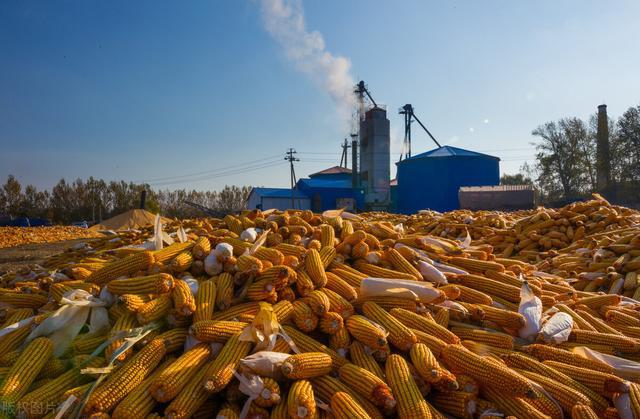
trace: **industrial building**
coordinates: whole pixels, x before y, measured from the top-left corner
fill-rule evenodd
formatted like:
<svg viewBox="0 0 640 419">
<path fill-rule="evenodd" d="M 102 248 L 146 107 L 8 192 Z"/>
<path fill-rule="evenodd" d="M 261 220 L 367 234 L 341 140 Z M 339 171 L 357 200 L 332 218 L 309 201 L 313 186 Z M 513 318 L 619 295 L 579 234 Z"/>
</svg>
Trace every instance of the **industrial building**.
<svg viewBox="0 0 640 419">
<path fill-rule="evenodd" d="M 500 158 L 450 146 L 443 146 L 424 153 L 407 158 L 397 163 L 397 211 L 403 213 L 412 213 L 425 209 L 430 209 L 438 211 L 449 211 L 459 208 L 458 193 L 461 186 L 487 186 L 498 185 L 500 180 L 499 167 Z"/>
<path fill-rule="evenodd" d="M 311 209 L 311 202 L 308 196 L 295 189 L 293 192 L 293 200 L 294 204 L 292 206 L 292 190 L 287 188 L 275 188 L 253 187 L 247 200 L 247 208 L 252 209 L 268 209 L 273 208 L 283 210 L 291 208 L 302 209 Z"/>
</svg>

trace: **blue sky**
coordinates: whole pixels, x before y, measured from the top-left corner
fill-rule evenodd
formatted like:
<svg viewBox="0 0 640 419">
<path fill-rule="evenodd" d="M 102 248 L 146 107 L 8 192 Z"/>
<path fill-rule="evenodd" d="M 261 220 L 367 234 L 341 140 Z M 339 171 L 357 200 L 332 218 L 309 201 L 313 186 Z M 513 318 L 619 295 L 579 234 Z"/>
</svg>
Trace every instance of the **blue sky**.
<svg viewBox="0 0 640 419">
<path fill-rule="evenodd" d="M 7 0 L 0 2 L 0 178 L 14 173 L 22 182 L 49 188 L 60 178 L 89 177 L 146 181 L 164 188 L 218 189 L 226 184 L 288 186 L 290 169 L 281 157 L 289 146 L 299 150 L 298 177 L 340 162 L 340 144 L 346 133 L 341 112 L 319 73 L 293 60 L 286 44 L 266 26 L 263 0 L 231 1 L 29 1 Z M 393 137 L 392 160 L 397 160 L 404 122 L 395 110 L 406 103 L 413 103 L 417 114 L 442 143 L 501 156 L 501 171 L 513 173 L 534 154 L 531 131 L 542 122 L 568 116 L 588 117 L 600 103 L 607 103 L 610 115 L 617 117 L 628 107 L 640 103 L 640 2 L 634 1 L 417 1 L 330 0 L 302 2 L 306 32 L 318 31 L 329 57 L 349 59 L 351 69 L 345 74 L 355 80 L 365 79 L 377 101 L 388 105 Z M 415 130 L 413 154 L 433 148 L 426 134 Z"/>
</svg>

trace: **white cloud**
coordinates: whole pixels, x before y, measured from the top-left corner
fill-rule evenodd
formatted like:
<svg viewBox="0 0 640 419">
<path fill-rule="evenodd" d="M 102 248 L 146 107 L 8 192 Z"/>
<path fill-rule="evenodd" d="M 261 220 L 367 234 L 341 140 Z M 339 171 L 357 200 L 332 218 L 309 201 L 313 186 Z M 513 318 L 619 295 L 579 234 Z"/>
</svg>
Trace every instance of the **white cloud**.
<svg viewBox="0 0 640 419">
<path fill-rule="evenodd" d="M 472 133 L 476 130 L 472 127 L 470 127 L 469 130 L 470 133 Z"/>
<path fill-rule="evenodd" d="M 490 121 L 488 121 L 490 120 L 485 118 L 483 122 L 485 123 L 483 124 L 489 124 Z"/>
</svg>

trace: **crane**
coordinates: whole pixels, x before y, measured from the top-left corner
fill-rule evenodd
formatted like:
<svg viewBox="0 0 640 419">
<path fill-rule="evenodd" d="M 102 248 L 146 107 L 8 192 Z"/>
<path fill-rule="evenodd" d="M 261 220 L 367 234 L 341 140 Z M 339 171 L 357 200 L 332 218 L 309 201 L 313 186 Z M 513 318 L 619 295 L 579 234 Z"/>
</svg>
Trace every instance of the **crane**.
<svg viewBox="0 0 640 419">
<path fill-rule="evenodd" d="M 424 130 L 435 143 L 438 147 L 442 147 L 440 144 L 414 113 L 414 109 L 411 104 L 407 104 L 399 109 L 399 114 L 404 115 L 405 127 L 405 132 L 404 145 L 403 150 L 405 159 L 411 157 L 411 124 L 415 119 Z M 403 155 L 401 153 L 399 161 L 403 159 Z"/>
</svg>

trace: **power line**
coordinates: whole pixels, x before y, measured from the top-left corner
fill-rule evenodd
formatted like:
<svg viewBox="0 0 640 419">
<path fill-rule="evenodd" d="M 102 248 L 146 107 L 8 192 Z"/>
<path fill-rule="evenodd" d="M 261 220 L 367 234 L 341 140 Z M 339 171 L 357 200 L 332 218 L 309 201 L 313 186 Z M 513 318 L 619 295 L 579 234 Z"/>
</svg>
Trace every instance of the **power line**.
<svg viewBox="0 0 640 419">
<path fill-rule="evenodd" d="M 295 208 L 294 195 L 294 188 L 297 182 L 295 172 L 294 166 L 294 162 L 301 160 L 293 155 L 297 153 L 293 148 L 288 148 L 290 149 L 286 152 L 284 160 L 289 161 L 290 165 L 291 196 L 291 200 L 292 208 Z"/>
<path fill-rule="evenodd" d="M 203 180 L 208 180 L 226 176 L 242 174 L 280 165 L 281 165 L 281 161 L 274 162 L 269 162 L 263 163 L 258 165 L 250 166 L 243 168 L 231 170 L 224 172 L 192 179 L 181 180 L 162 182 L 150 183 L 150 185 L 157 186 L 163 186 L 182 183 L 202 181 Z"/>
<path fill-rule="evenodd" d="M 196 176 L 200 176 L 208 174 L 214 174 L 218 172 L 245 166 L 254 164 L 260 162 L 264 162 L 268 160 L 274 160 L 280 157 L 280 154 L 266 157 L 243 163 L 204 171 L 181 175 L 170 176 L 159 178 L 146 179 L 135 183 L 147 183 L 160 182 L 185 178 Z"/>
</svg>

